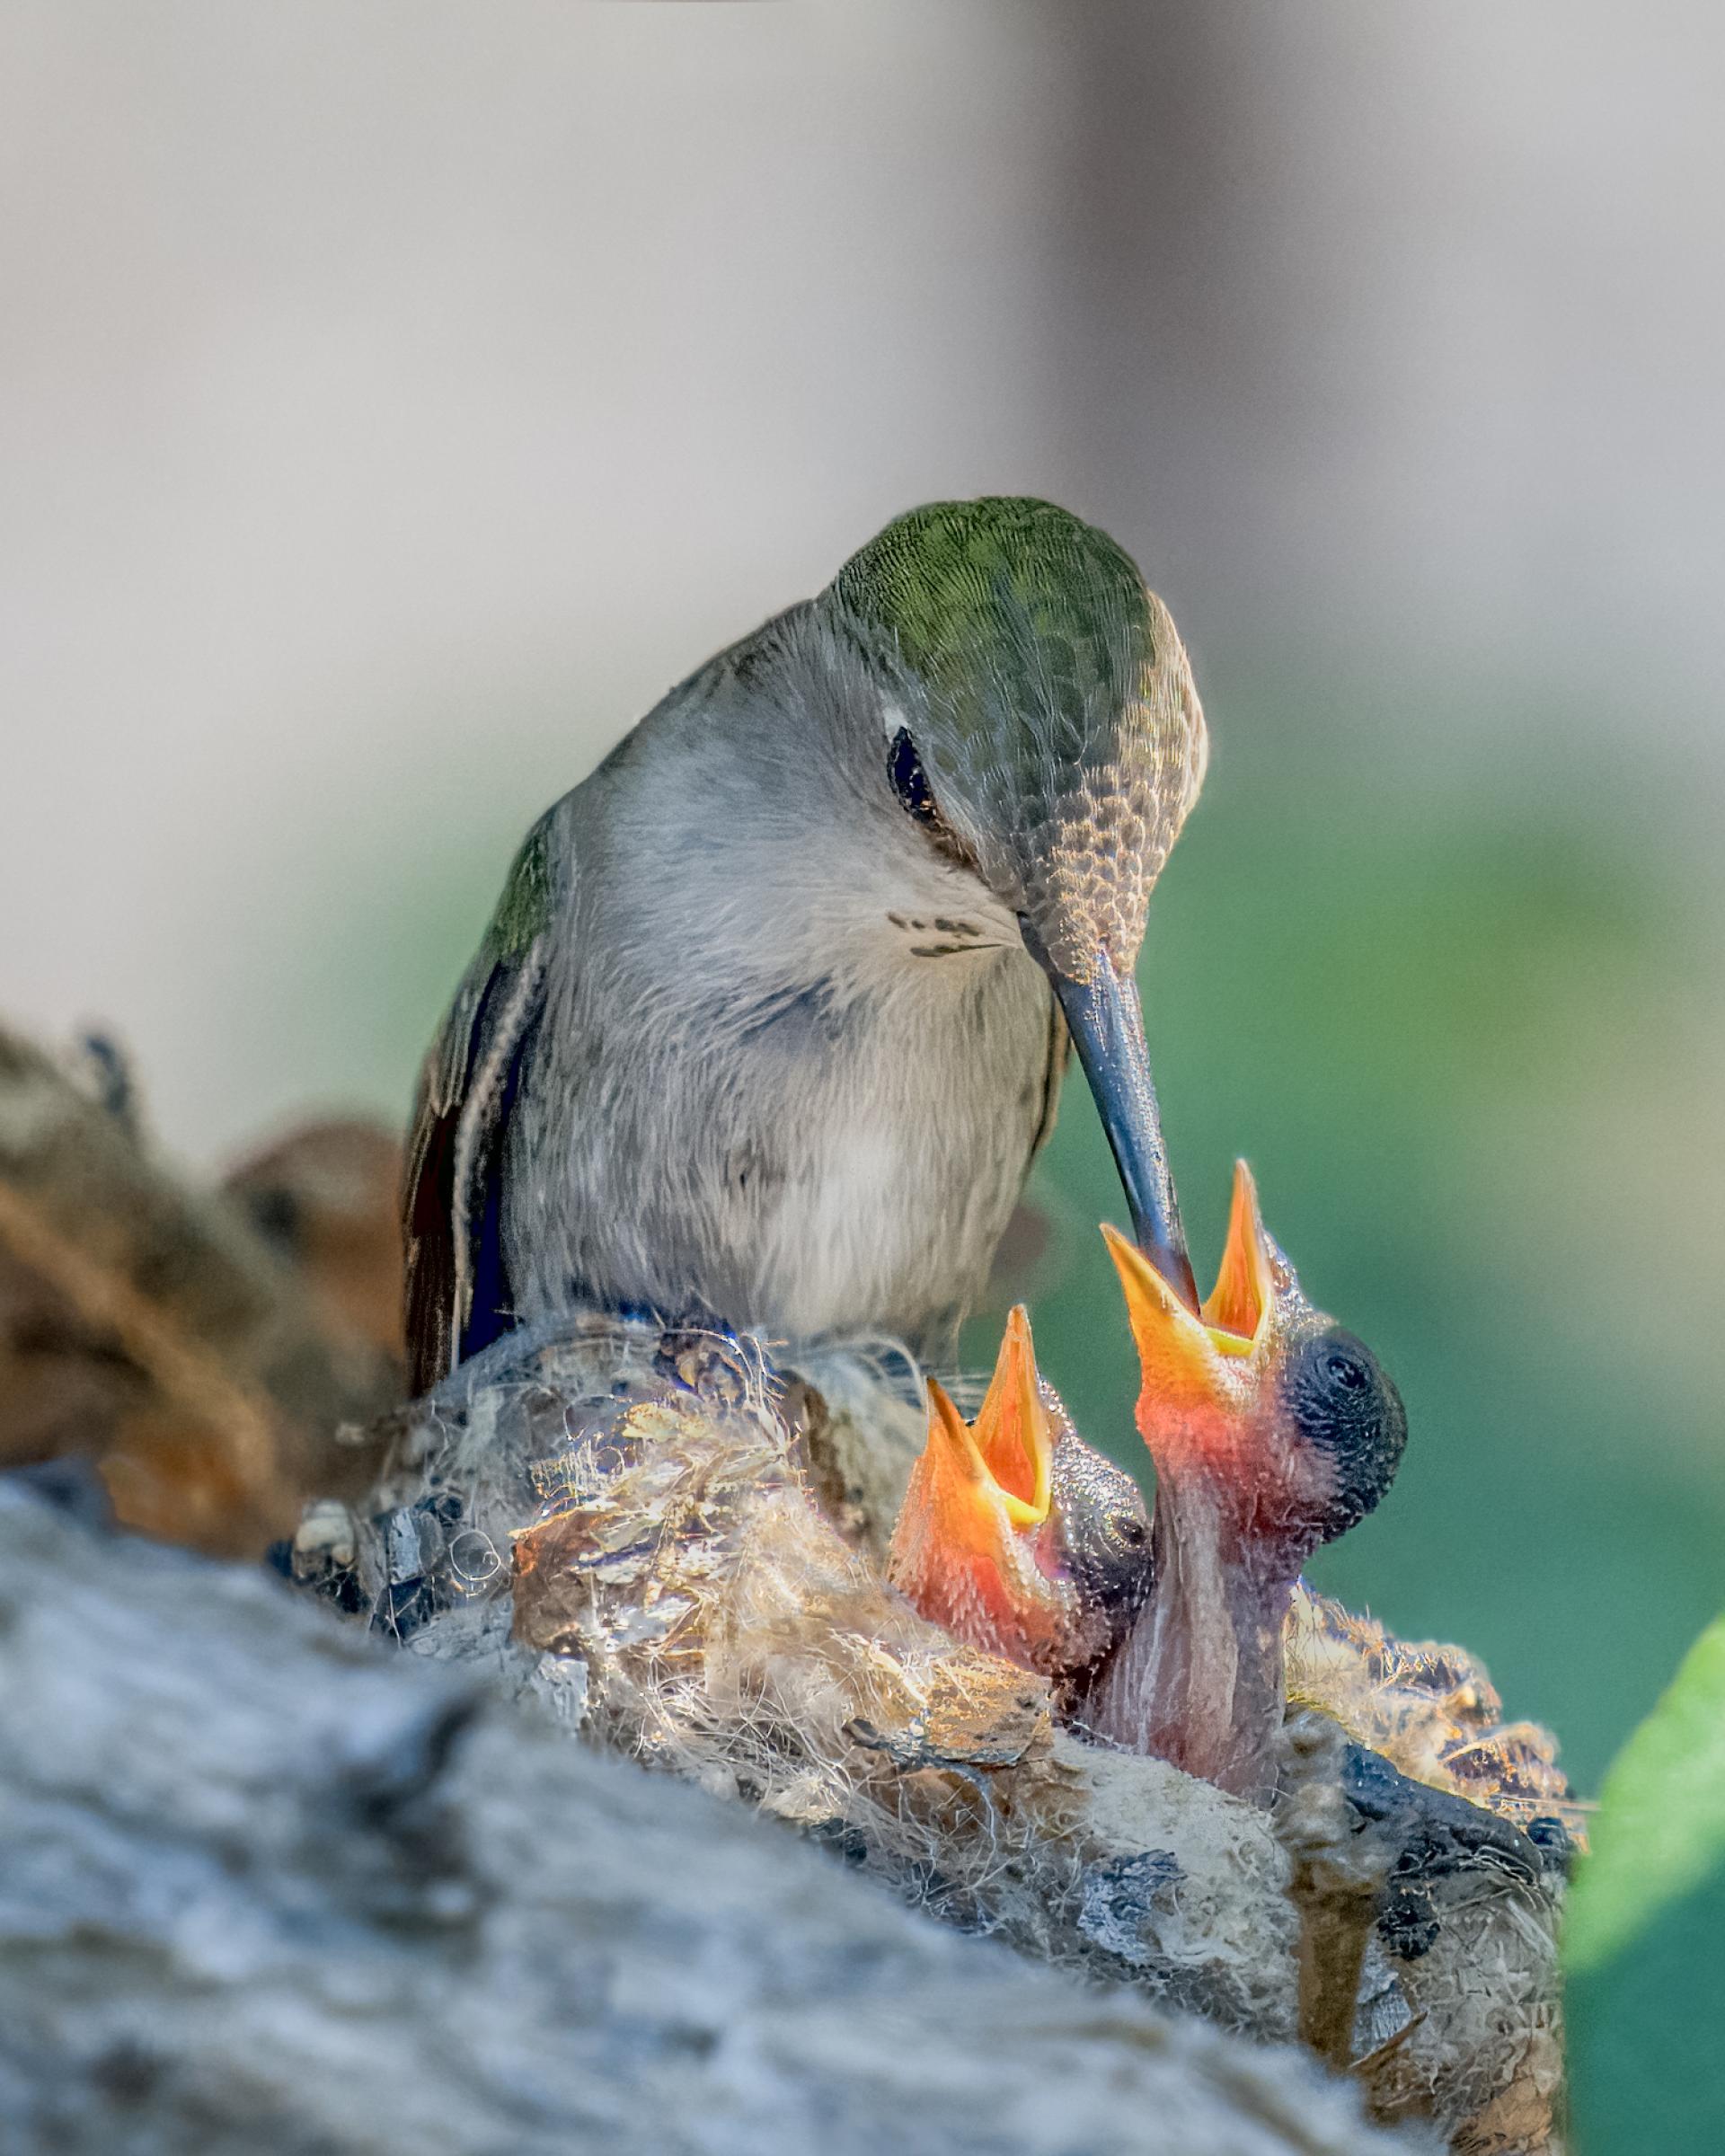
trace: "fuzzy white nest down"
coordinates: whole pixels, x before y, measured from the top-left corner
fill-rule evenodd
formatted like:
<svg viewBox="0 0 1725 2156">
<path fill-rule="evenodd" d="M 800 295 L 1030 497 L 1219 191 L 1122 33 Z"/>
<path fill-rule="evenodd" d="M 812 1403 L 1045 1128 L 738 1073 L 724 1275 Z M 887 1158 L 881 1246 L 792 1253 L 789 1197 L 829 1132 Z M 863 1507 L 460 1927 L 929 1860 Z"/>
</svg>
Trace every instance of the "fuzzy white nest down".
<svg viewBox="0 0 1725 2156">
<path fill-rule="evenodd" d="M 419 1655 L 481 1662 L 591 1741 L 789 1822 L 940 1917 L 1053 1962 L 1135 1983 L 1157 1999 L 1266 2040 L 1296 2031 L 1302 1914 L 1289 1893 L 1291 1862 L 1270 1815 L 1155 1760 L 1099 1750 L 1053 1727 L 1045 1683 L 954 1643 L 883 1584 L 878 1553 L 923 1434 L 914 1376 L 892 1353 L 847 1350 L 806 1357 L 788 1380 L 754 1344 L 595 1317 L 553 1336 L 514 1335 L 461 1369 L 403 1425 L 375 1524 L 309 1517 L 295 1560 L 303 1574 L 339 1558 L 378 1620 L 408 1595 L 433 1606 L 410 1639 Z M 1378 2116 L 1429 2119 L 1471 2156 L 1547 2147 L 1559 2054 L 1553 1940 L 1561 1878 L 1526 1878 L 1489 1862 L 1449 1870 L 1429 1887 L 1431 1922 L 1417 1952 L 1393 1952 L 1373 1933 L 1354 2024 L 1354 2054 Z"/>
</svg>

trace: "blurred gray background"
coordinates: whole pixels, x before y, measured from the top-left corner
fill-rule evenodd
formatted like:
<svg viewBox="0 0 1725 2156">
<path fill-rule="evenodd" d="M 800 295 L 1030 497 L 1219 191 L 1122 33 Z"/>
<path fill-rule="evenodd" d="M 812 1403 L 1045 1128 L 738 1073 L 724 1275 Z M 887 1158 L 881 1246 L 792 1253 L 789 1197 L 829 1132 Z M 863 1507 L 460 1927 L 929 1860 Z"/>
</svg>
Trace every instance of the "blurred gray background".
<svg viewBox="0 0 1725 2156">
<path fill-rule="evenodd" d="M 1211 786 L 1157 897 L 1143 975 L 1174 1155 L 1200 1265 L 1219 1248 L 1231 1153 L 1255 1160 L 1269 1219 L 1316 1296 L 1375 1341 L 1409 1392 L 1415 1442 L 1393 1498 L 1318 1572 L 1406 1630 L 1461 1637 L 1485 1653 L 1516 1710 L 1554 1719 L 1586 1783 L 1720 1599 L 1725 1477 L 1720 1430 L 1721 776 L 1725 30 L 1713 9 L 1209 0 L 754 5 L 297 2 L 290 10 L 113 0 L 5 0 L 0 10 L 0 711 L 5 781 L 0 1003 L 50 1037 L 101 1019 L 136 1050 L 164 1139 L 203 1162 L 313 1105 L 404 1112 L 415 1063 L 526 824 L 709 650 L 818 585 L 885 518 L 920 499 L 995 490 L 1046 493 L 1103 524 L 1134 551 L 1191 644 L 1216 744 Z M 1037 1197 L 1053 1231 L 1030 1289 L 1045 1363 L 1094 1434 L 1130 1455 L 1131 1354 L 1092 1224 L 1119 1206 L 1087 1104 L 1075 1092 Z"/>
</svg>

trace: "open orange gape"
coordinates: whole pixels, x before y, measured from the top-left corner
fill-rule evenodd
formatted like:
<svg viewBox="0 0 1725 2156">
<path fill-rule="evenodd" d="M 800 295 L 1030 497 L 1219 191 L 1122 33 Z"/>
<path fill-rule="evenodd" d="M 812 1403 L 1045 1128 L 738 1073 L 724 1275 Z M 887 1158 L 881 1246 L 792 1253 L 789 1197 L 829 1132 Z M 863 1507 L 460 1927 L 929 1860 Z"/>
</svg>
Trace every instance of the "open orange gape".
<svg viewBox="0 0 1725 2156">
<path fill-rule="evenodd" d="M 1079 1439 L 1052 1391 L 1037 1377 L 1025 1312 L 1013 1312 L 993 1382 L 974 1425 L 967 1426 L 940 1386 L 931 1383 L 930 1439 L 913 1477 L 893 1544 L 891 1577 L 922 1613 L 974 1645 L 1061 1679 L 1066 1717 L 1082 1730 L 1127 1750 L 1155 1753 L 1234 1793 L 1268 1798 L 1284 1696 L 1282 1631 L 1300 1568 L 1314 1551 L 1363 1518 L 1388 1489 L 1405 1444 L 1405 1415 L 1394 1387 L 1367 1347 L 1307 1303 L 1289 1262 L 1264 1228 L 1250 1170 L 1237 1162 L 1225 1249 L 1213 1293 L 1195 1312 L 1137 1247 L 1103 1228 L 1123 1286 L 1142 1375 L 1136 1420 L 1156 1467 L 1156 1503 L 1147 1539 L 1128 1481 Z"/>
<path fill-rule="evenodd" d="M 973 1424 L 968 1424 L 938 1381 L 929 1381 L 929 1434 L 898 1517 L 889 1558 L 889 1577 L 923 1615 L 978 1648 L 1067 1683 L 1100 1662 L 1128 1628 L 1148 1586 L 1149 1520 L 1142 1496 L 1130 1478 L 1079 1439 L 1057 1394 L 1038 1374 L 1028 1317 L 1022 1304 L 1011 1312 L 993 1378 Z"/>
</svg>

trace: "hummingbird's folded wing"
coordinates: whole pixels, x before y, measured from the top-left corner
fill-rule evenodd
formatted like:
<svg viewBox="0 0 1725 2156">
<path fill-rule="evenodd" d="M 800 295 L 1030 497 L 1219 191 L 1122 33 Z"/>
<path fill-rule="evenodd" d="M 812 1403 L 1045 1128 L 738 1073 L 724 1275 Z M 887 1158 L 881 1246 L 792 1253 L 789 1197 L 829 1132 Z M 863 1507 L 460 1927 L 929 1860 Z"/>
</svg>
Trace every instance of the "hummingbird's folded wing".
<svg viewBox="0 0 1725 2156">
<path fill-rule="evenodd" d="M 511 1301 L 500 1250 L 500 1144 L 518 1089 L 523 1057 L 542 1012 L 553 900 L 550 838 L 553 812 L 534 827 L 515 862 L 496 914 L 439 1029 L 421 1071 L 403 1184 L 402 1220 L 406 1280 L 406 1329 L 413 1392 L 433 1387 L 463 1358 L 507 1330 Z"/>
</svg>

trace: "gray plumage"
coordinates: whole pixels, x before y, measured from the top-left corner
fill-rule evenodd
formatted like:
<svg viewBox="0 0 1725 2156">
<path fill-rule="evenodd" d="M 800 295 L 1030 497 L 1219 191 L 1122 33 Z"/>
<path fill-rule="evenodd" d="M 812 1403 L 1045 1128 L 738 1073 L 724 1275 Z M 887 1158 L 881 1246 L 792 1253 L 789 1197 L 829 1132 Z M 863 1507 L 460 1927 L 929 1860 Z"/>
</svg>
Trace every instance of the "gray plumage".
<svg viewBox="0 0 1725 2156">
<path fill-rule="evenodd" d="M 1149 888 L 1202 776 L 1203 724 L 1173 625 L 1113 543 L 1046 504 L 982 502 L 912 513 L 852 562 L 829 591 L 780 615 L 677 687 L 534 830 L 428 1060 L 414 1126 L 407 1197 L 410 1336 L 420 1385 L 515 1321 L 545 1318 L 578 1301 L 719 1320 L 794 1339 L 868 1329 L 940 1356 L 978 1287 L 1057 1103 L 1067 1039 L 1048 968 L 1027 951 L 1022 919 L 1075 979 L 1092 952 L 1130 975 Z M 922 579 L 906 597 L 904 543 L 871 570 L 870 557 L 924 518 L 909 554 Z"/>
</svg>

